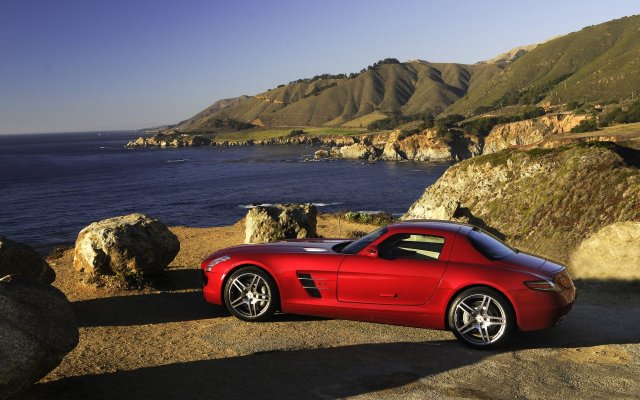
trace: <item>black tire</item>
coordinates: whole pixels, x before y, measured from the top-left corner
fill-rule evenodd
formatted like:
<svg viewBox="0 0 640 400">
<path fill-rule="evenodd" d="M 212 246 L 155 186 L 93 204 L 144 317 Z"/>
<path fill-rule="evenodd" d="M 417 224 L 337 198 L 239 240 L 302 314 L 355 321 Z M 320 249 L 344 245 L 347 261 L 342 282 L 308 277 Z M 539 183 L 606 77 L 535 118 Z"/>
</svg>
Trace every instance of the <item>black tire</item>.
<svg viewBox="0 0 640 400">
<path fill-rule="evenodd" d="M 224 303 L 228 311 L 234 316 L 245 321 L 257 322 L 266 320 L 273 316 L 278 307 L 279 301 L 279 296 L 277 287 L 272 277 L 262 269 L 251 266 L 240 268 L 231 275 L 227 281 L 224 288 Z"/>
<path fill-rule="evenodd" d="M 505 296 L 495 290 L 485 287 L 474 287 L 461 292 L 454 298 L 448 311 L 448 325 L 456 337 L 467 346 L 478 349 L 489 349 L 499 347 L 509 340 L 515 330 L 516 324 L 515 314 L 512 306 Z"/>
</svg>

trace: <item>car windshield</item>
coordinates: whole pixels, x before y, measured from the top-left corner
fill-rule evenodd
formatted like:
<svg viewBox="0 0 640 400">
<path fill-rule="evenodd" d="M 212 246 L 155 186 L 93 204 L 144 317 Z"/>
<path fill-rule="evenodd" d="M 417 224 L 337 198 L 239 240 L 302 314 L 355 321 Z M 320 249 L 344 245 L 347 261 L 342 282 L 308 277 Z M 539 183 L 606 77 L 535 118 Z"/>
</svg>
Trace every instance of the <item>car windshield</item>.
<svg viewBox="0 0 640 400">
<path fill-rule="evenodd" d="M 492 260 L 503 258 L 516 252 L 516 250 L 512 248 L 493 235 L 476 228 L 474 228 L 469 234 L 468 236 L 471 243 L 478 251 L 488 258 Z"/>
<path fill-rule="evenodd" d="M 352 242 L 343 248 L 340 252 L 346 254 L 355 254 L 362 250 L 365 247 L 383 235 L 387 232 L 387 227 L 382 227 L 357 240 Z"/>
</svg>

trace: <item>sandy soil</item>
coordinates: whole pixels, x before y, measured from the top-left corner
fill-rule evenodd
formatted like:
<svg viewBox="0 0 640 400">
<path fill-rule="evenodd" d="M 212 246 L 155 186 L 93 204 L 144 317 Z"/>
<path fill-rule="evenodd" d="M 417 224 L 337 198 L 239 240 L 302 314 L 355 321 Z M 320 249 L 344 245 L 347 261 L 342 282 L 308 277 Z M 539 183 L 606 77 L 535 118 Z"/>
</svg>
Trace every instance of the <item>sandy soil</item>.
<svg viewBox="0 0 640 400">
<path fill-rule="evenodd" d="M 342 398 L 346 397 L 415 399 L 430 398 L 640 398 L 640 300 L 637 284 L 580 282 L 579 299 L 573 311 L 559 327 L 548 331 L 518 335 L 508 347 L 496 352 L 471 350 L 461 345 L 447 332 L 347 321 L 280 315 L 266 323 L 245 323 L 233 318 L 222 308 L 207 304 L 201 298 L 198 265 L 201 259 L 214 250 L 242 242 L 244 231 L 241 221 L 234 226 L 215 228 L 172 227 L 180 239 L 182 249 L 156 288 L 131 291 L 92 287 L 82 283 L 80 274 L 72 268 L 72 251 L 66 251 L 62 257 L 50 261 L 57 274 L 55 285 L 67 294 L 76 311 L 80 327 L 80 344 L 59 366 L 23 397 L 30 399 L 139 399 Z M 350 230 L 371 231 L 373 227 L 341 222 L 333 217 L 321 216 L 318 223 L 319 233 L 326 237 L 345 237 Z"/>
</svg>

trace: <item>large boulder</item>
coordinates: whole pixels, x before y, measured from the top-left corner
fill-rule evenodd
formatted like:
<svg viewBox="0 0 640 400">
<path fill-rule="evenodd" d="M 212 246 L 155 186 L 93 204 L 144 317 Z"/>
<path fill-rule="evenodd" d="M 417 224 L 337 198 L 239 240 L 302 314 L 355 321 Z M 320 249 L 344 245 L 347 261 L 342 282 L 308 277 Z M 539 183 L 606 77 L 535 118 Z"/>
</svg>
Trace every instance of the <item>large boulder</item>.
<svg viewBox="0 0 640 400">
<path fill-rule="evenodd" d="M 606 280 L 618 280 L 627 281 L 640 280 L 640 222 L 627 221 L 613 224 L 606 226 L 582 242 L 571 255 L 568 264 L 572 277 L 579 279 Z"/>
<path fill-rule="evenodd" d="M 104 275 L 132 276 L 141 277 L 152 275 L 164 270 L 175 257 L 180 249 L 180 245 L 176 236 L 161 222 L 141 214 L 132 214 L 95 222 L 81 230 L 76 241 L 74 256 L 74 267 L 92 277 Z"/>
<path fill-rule="evenodd" d="M 13 274 L 28 277 L 39 281 L 48 284 L 53 282 L 55 278 L 55 273 L 46 261 L 33 249 L 28 245 L 15 242 L 0 236 L 0 278 L 4 276 Z"/>
<path fill-rule="evenodd" d="M 44 377 L 58 365 L 66 354 L 73 350 L 78 343 L 79 333 L 71 305 L 62 292 L 51 286 L 17 275 L 10 275 L 0 279 L 0 399 L 5 399 L 19 392 Z"/>
<path fill-rule="evenodd" d="M 245 243 L 258 243 L 278 241 L 284 239 L 317 237 L 316 229 L 317 219 L 317 210 L 315 206 L 311 204 L 298 205 L 296 204 L 279 204 L 272 206 L 258 206 L 251 209 L 248 213 L 245 220 Z"/>
</svg>

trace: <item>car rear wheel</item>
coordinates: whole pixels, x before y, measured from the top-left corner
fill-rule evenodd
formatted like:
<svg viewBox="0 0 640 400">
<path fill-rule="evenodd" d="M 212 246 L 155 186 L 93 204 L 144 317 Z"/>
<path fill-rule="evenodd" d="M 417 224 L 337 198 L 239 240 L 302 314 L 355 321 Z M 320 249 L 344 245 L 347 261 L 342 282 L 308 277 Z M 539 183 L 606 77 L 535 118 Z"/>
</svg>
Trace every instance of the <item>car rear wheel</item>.
<svg viewBox="0 0 640 400">
<path fill-rule="evenodd" d="M 250 321 L 262 321 L 268 319 L 275 313 L 278 302 L 278 293 L 276 285 L 272 278 L 264 271 L 256 267 L 243 267 L 232 274 L 225 285 L 224 294 L 225 305 L 230 313 L 241 320 Z"/>
<path fill-rule="evenodd" d="M 510 303 L 503 295 L 492 289 L 481 287 L 464 290 L 454 299 L 448 312 L 448 323 L 455 336 L 465 344 L 474 348 L 492 348 L 503 344 L 511 335 L 515 327 L 515 314 Z"/>
</svg>

